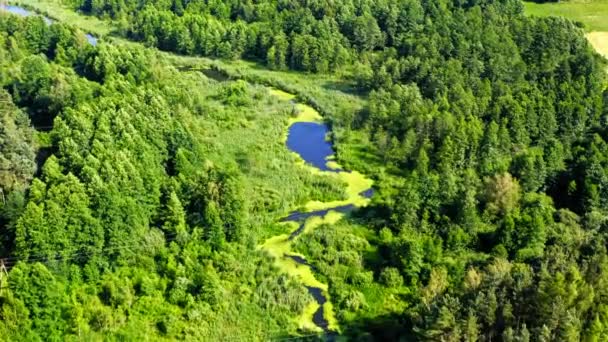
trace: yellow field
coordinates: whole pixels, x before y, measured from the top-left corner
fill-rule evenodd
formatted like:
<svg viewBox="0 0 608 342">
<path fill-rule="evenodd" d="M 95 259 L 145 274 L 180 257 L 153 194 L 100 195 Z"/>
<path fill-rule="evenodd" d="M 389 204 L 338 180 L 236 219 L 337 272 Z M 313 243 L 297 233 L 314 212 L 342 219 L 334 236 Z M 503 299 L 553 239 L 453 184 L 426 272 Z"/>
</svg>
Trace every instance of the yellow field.
<svg viewBox="0 0 608 342">
<path fill-rule="evenodd" d="M 586 36 L 594 48 L 601 54 L 608 59 L 608 32 L 589 32 Z"/>
</svg>

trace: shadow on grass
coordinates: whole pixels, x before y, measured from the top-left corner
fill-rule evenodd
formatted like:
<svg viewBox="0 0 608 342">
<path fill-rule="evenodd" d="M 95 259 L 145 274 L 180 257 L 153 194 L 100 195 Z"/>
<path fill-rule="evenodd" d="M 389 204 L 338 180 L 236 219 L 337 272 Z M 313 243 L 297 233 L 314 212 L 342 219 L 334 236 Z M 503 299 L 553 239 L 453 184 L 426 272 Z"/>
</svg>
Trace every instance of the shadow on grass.
<svg viewBox="0 0 608 342">
<path fill-rule="evenodd" d="M 343 334 L 338 340 L 349 341 L 415 341 L 415 336 L 411 335 L 411 330 L 409 324 L 404 315 L 391 314 L 376 317 L 364 318 L 355 321 L 346 326 L 342 326 Z"/>
<path fill-rule="evenodd" d="M 337 91 L 348 94 L 358 96 L 363 96 L 366 92 L 360 90 L 354 83 L 347 81 L 327 81 L 323 83 L 322 88 L 329 90 Z"/>
</svg>

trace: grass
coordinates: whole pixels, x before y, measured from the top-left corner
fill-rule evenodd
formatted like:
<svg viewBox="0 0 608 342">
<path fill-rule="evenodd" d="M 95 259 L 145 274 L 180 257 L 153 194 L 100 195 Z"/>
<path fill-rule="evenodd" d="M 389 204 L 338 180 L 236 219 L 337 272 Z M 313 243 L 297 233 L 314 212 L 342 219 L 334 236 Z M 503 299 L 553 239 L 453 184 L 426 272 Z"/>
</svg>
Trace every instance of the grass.
<svg viewBox="0 0 608 342">
<path fill-rule="evenodd" d="M 308 202 L 305 207 L 307 211 L 313 211 L 327 209 L 352 204 L 358 207 L 366 206 L 370 200 L 360 195 L 360 193 L 372 187 L 373 181 L 357 171 L 348 172 L 346 171 L 334 173 L 330 174 L 333 175 L 347 184 L 346 194 L 347 192 L 347 199 L 328 202 L 314 201 Z"/>
<path fill-rule="evenodd" d="M 608 31 L 608 0 L 568 0 L 554 3 L 544 3 L 524 2 L 525 10 L 528 15 L 543 16 L 562 16 L 583 23 L 587 32 L 602 31 Z"/>
</svg>

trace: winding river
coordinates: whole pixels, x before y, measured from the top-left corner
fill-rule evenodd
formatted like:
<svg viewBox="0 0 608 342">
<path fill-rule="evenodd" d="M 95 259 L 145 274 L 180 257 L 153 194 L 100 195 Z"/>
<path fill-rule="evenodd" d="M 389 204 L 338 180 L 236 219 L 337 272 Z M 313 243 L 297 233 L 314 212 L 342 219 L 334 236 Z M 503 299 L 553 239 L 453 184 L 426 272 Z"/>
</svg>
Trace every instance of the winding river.
<svg viewBox="0 0 608 342">
<path fill-rule="evenodd" d="M 38 15 L 38 13 L 27 9 L 23 7 L 14 5 L 6 4 L 0 4 L 0 12 L 5 11 L 17 15 L 24 17 Z M 98 39 L 94 36 L 88 33 L 84 33 L 87 40 L 91 45 L 96 46 Z M 51 25 L 55 20 L 45 16 L 41 16 L 47 25 Z"/>
<path fill-rule="evenodd" d="M 303 210 L 293 212 L 279 221 L 292 227 L 291 233 L 271 237 L 259 247 L 275 258 L 276 265 L 282 270 L 292 276 L 297 278 L 304 284 L 315 301 L 306 308 L 298 320 L 299 328 L 303 330 L 321 331 L 326 333 L 339 331 L 328 291 L 328 285 L 317 280 L 314 275 L 314 267 L 308 262 L 304 256 L 291 250 L 292 244 L 302 233 L 311 231 L 325 224 L 334 224 L 350 211 L 357 207 L 361 207 L 367 205 L 373 193 L 372 187 L 372 181 L 356 171 L 345 171 L 333 160 L 334 154 L 331 143 L 327 141 L 328 127 L 324 124 L 321 116 L 316 110 L 309 106 L 295 102 L 295 96 L 285 92 L 273 89 L 272 94 L 292 104 L 298 114 L 290 120 L 288 131 L 284 139 L 289 150 L 298 155 L 300 162 L 307 172 L 322 173 L 344 181 L 347 185 L 345 200 L 325 202 L 311 200 L 305 205 Z"/>
</svg>

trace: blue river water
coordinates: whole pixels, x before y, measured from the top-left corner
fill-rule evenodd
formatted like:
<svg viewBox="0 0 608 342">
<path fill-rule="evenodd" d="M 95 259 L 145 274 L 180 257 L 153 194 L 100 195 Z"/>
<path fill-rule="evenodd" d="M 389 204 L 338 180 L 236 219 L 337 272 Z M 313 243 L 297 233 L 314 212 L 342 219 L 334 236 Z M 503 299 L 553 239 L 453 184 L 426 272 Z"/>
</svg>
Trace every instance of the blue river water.
<svg viewBox="0 0 608 342">
<path fill-rule="evenodd" d="M 328 128 L 325 124 L 306 122 L 296 122 L 289 127 L 287 142 L 287 146 L 290 150 L 299 154 L 304 161 L 323 171 L 339 172 L 340 170 L 329 168 L 327 165 L 328 157 L 334 153 L 331 143 L 325 139 L 329 132 Z"/>
<path fill-rule="evenodd" d="M 28 16 L 39 15 L 35 12 L 31 11 L 19 6 L 3 4 L 0 4 L 0 9 L 19 16 L 26 17 Z M 94 36 L 86 32 L 85 36 L 87 40 L 91 45 L 96 46 L 98 39 Z M 42 16 L 44 22 L 49 25 L 55 21 L 45 16 Z"/>
</svg>

